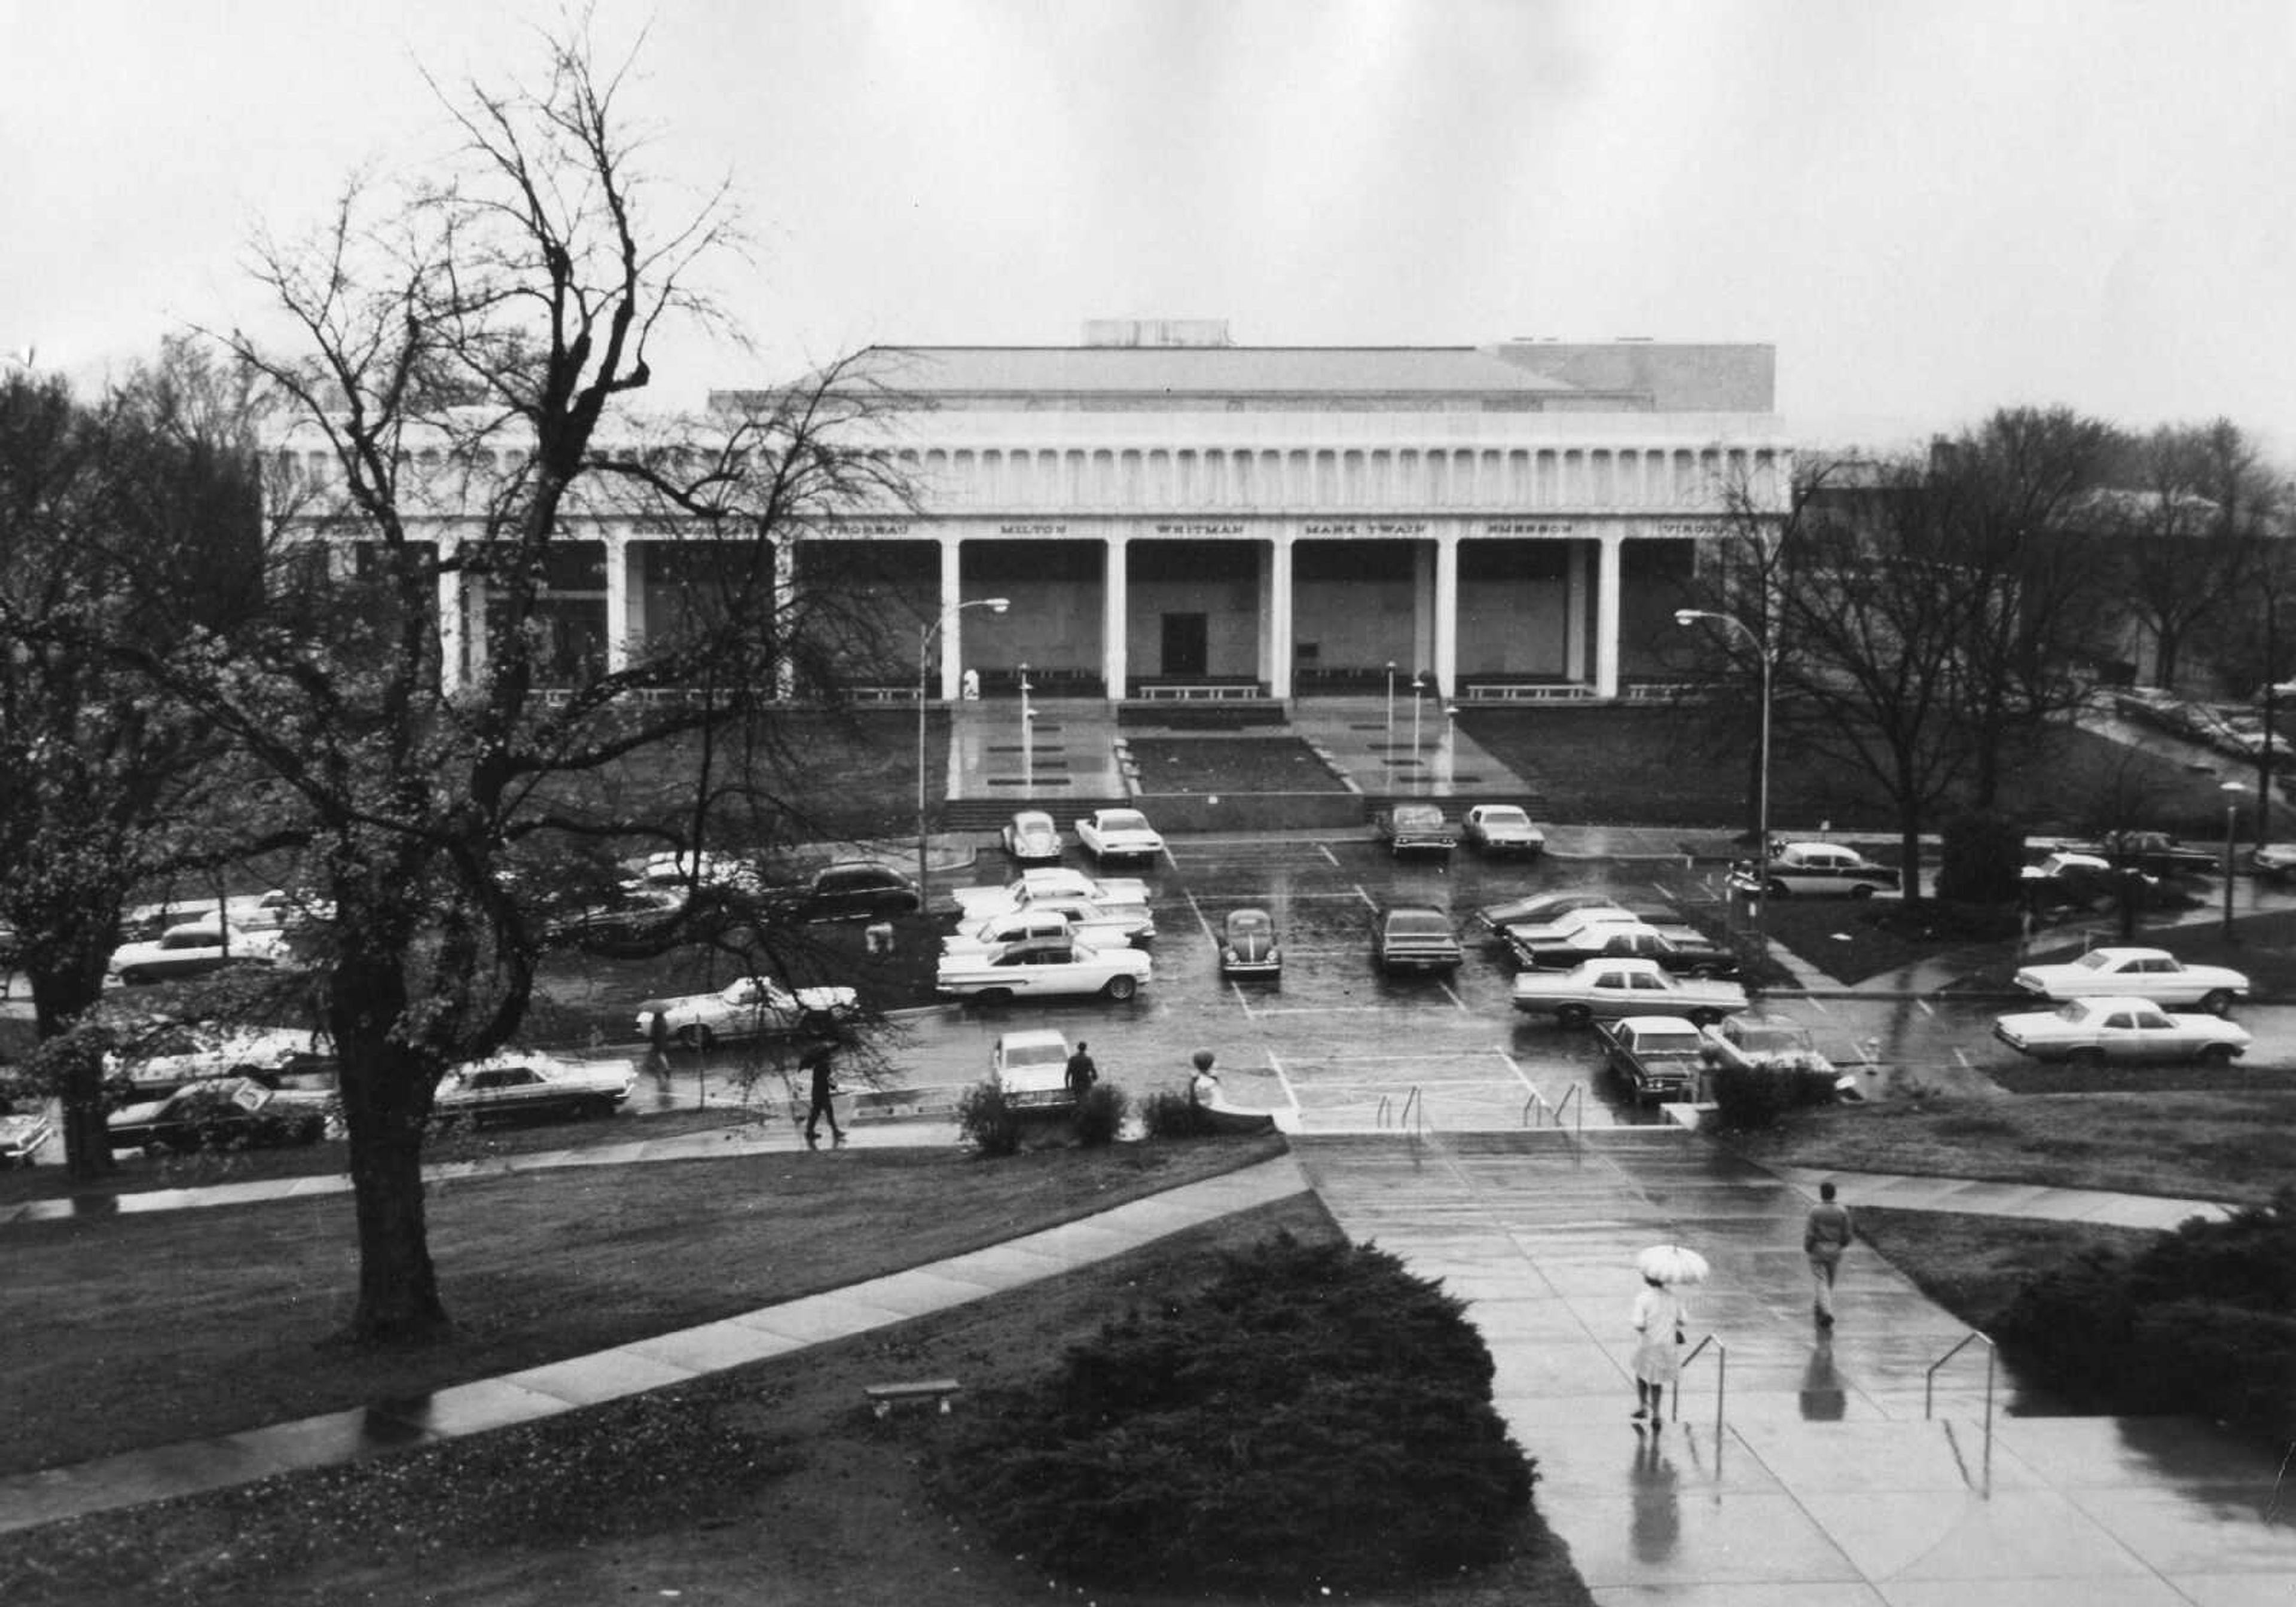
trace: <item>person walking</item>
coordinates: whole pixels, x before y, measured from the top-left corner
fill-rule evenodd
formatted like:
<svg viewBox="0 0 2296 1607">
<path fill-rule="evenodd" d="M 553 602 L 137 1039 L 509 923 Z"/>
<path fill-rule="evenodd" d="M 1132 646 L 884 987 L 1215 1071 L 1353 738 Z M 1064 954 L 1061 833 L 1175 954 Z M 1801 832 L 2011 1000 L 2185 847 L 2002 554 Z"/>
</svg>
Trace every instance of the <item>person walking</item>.
<svg viewBox="0 0 2296 1607">
<path fill-rule="evenodd" d="M 659 1091 L 667 1094 L 671 1088 L 672 1068 L 668 1054 L 669 1036 L 666 1016 L 661 1011 L 655 1011 L 650 1015 L 648 1052 L 645 1060 L 645 1069 L 653 1078 Z"/>
<path fill-rule="evenodd" d="M 1097 1079 L 1096 1063 L 1088 1052 L 1088 1045 L 1080 1039 L 1066 1063 L 1065 1078 L 1068 1090 L 1072 1101 L 1080 1105 Z"/>
<path fill-rule="evenodd" d="M 1201 1107 L 1219 1103 L 1221 1086 L 1212 1069 L 1215 1063 L 1214 1053 L 1205 1049 L 1199 1049 L 1193 1053 L 1192 1059 L 1194 1073 L 1189 1085 L 1188 1096 L 1192 1104 Z"/>
<path fill-rule="evenodd" d="M 1679 1380 L 1681 1347 L 1686 1339 L 1687 1308 L 1677 1290 L 1648 1274 L 1632 1311 L 1632 1325 L 1641 1338 L 1631 1361 L 1637 1391 L 1637 1406 L 1633 1415 L 1638 1429 L 1645 1425 L 1654 1431 L 1661 1426 L 1664 1391 Z"/>
<path fill-rule="evenodd" d="M 800 1068 L 810 1073 L 810 1103 L 805 1127 L 805 1136 L 808 1149 L 818 1148 L 818 1122 L 826 1116 L 832 1136 L 833 1147 L 842 1147 L 846 1137 L 838 1123 L 833 1106 L 834 1084 L 832 1059 L 834 1043 L 824 1037 L 817 1039 L 800 1054 Z"/>
<path fill-rule="evenodd" d="M 1820 1328 L 1831 1328 L 1835 1323 L 1833 1294 L 1840 1263 L 1845 1251 L 1857 1237 L 1849 1209 L 1838 1202 L 1836 1185 L 1830 1179 L 1820 1184 L 1820 1202 L 1811 1209 L 1805 1222 L 1804 1248 L 1814 1280 L 1814 1317 Z"/>
</svg>

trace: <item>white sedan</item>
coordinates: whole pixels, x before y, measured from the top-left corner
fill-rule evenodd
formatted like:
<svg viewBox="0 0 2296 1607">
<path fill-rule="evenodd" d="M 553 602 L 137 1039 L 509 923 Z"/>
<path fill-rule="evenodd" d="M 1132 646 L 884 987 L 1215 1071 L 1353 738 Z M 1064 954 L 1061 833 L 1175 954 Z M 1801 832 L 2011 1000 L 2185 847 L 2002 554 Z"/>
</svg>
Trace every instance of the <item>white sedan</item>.
<svg viewBox="0 0 2296 1607">
<path fill-rule="evenodd" d="M 1081 897 L 1051 896 L 1033 899 L 1022 909 L 964 924 L 943 940 L 943 953 L 984 952 L 1033 937 L 1080 936 L 1095 947 L 1117 947 L 1152 940 L 1156 934 L 1152 916 L 1144 905 L 1104 906 Z"/>
<path fill-rule="evenodd" d="M 2163 1006 L 2193 1005 L 2222 1016 L 2234 1001 L 2249 996 L 2250 980 L 2243 973 L 2214 965 L 2188 965 L 2164 950 L 2152 947 L 2108 947 L 2095 948 L 2070 963 L 2030 965 L 2015 972 L 2014 985 L 2027 993 L 2057 1001 L 2093 996 L 2135 997 Z"/>
<path fill-rule="evenodd" d="M 1505 804 L 1486 804 L 1471 807 L 1465 814 L 1463 830 L 1468 846 L 1487 855 L 1518 855 L 1528 857 L 1542 854 L 1546 845 L 1545 836 L 1521 808 Z"/>
<path fill-rule="evenodd" d="M 938 966 L 937 987 L 941 995 L 995 1004 L 1021 997 L 1099 996 L 1118 1001 L 1129 1000 L 1150 981 L 1151 960 L 1145 953 L 1130 947 L 1097 949 L 1080 940 L 1066 939 L 1032 939 L 988 952 L 944 955 Z"/>
<path fill-rule="evenodd" d="M 289 957 L 285 933 L 276 926 L 257 929 L 226 927 L 211 921 L 186 923 L 170 928 L 156 940 L 123 944 L 113 952 L 107 969 L 123 983 L 135 984 L 201 974 L 240 963 L 275 964 Z"/>
<path fill-rule="evenodd" d="M 1136 878 L 1099 880 L 1070 867 L 1053 866 L 1028 870 L 1018 879 L 1001 886 L 956 888 L 953 893 L 960 910 L 960 923 L 972 924 L 993 916 L 1027 908 L 1037 898 L 1079 896 L 1103 905 L 1145 905 L 1148 901 L 1148 885 Z"/>
<path fill-rule="evenodd" d="M 630 1060 L 579 1061 L 540 1053 L 505 1050 L 493 1058 L 456 1068 L 440 1080 L 434 1097 L 433 1118 L 442 1127 L 466 1121 L 473 1126 L 494 1121 L 611 1116 L 627 1100 L 636 1082 L 636 1068 Z"/>
<path fill-rule="evenodd" d="M 1514 1009 L 1529 1013 L 1552 1013 L 1565 1026 L 1583 1025 L 1595 1019 L 1612 1020 L 1629 1015 L 1661 1014 L 1680 1016 L 1703 1027 L 1749 1007 L 1744 988 L 1734 981 L 1677 978 L 1647 959 L 1590 959 L 1569 972 L 1525 971 L 1515 977 L 1511 996 Z"/>
<path fill-rule="evenodd" d="M 1102 808 L 1076 823 L 1075 829 L 1080 845 L 1097 860 L 1121 859 L 1150 860 L 1163 852 L 1163 840 L 1140 811 L 1129 808 Z"/>
<path fill-rule="evenodd" d="M 636 1030 L 641 1037 L 652 1037 L 653 1015 L 661 1014 L 668 1035 L 688 1048 L 707 1048 L 713 1041 L 794 1033 L 814 1021 L 847 1021 L 860 1013 L 857 990 L 848 986 L 824 986 L 791 989 L 768 977 L 742 977 L 714 993 L 645 1000 L 636 1007 Z"/>
<path fill-rule="evenodd" d="M 2081 997 L 2066 1002 L 2054 1011 L 2003 1016 L 1996 1021 L 1995 1036 L 2013 1049 L 2038 1060 L 2095 1063 L 2105 1061 L 2165 1062 L 2194 1060 L 2226 1065 L 2246 1052 L 2251 1036 L 2237 1024 L 2208 1014 L 2172 1014 L 2140 998 Z"/>
</svg>

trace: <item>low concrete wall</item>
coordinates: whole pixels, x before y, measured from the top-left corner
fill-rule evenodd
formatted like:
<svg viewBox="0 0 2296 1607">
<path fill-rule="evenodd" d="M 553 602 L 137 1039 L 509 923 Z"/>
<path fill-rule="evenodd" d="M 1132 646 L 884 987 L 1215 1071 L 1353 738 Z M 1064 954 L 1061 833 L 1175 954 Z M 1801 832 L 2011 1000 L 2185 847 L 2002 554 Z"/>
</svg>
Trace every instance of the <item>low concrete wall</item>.
<svg viewBox="0 0 2296 1607">
<path fill-rule="evenodd" d="M 1131 800 L 1162 832 L 1178 832 L 1356 827 L 1369 831 L 1365 802 L 1359 793 L 1336 792 L 1233 794 L 1220 793 L 1139 794 Z"/>
</svg>

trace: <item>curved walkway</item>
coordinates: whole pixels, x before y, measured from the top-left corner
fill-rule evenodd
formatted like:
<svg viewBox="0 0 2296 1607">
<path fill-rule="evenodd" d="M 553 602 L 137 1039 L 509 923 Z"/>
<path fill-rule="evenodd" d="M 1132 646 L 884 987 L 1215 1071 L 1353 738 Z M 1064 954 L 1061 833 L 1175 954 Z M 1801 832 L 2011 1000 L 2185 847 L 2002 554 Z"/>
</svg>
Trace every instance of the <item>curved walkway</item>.
<svg viewBox="0 0 2296 1607">
<path fill-rule="evenodd" d="M 16 1529 L 528 1422 L 895 1323 L 1033 1282 L 1210 1219 L 1314 1189 L 1352 1238 L 1377 1242 L 1464 1300 L 1496 1363 L 1496 1401 L 1541 1468 L 1538 1500 L 1599 1601 L 1706 1603 L 2144 1603 L 2284 1602 L 2296 1587 L 2296 1529 L 2269 1522 L 2275 1468 L 2255 1448 L 2196 1422 L 2067 1417 L 2013 1375 L 1987 1414 L 1982 1357 L 1968 1352 L 1939 1380 L 1937 1418 L 1923 1415 L 1929 1367 L 1967 1332 L 1872 1254 L 1854 1254 L 1842 1278 L 1841 1325 L 1829 1335 L 1811 1328 L 1798 1235 L 1807 1178 L 1762 1171 L 1679 1129 L 1638 1127 L 1602 1132 L 1300 1137 L 1291 1155 L 964 1257 L 434 1395 L 0 1480 L 0 1529 Z M 1679 1239 L 1706 1251 L 1715 1275 L 1693 1298 L 1694 1326 L 1723 1345 L 1693 1364 L 1667 1428 L 1645 1434 L 1628 1424 L 1632 1253 L 1645 1243 Z M 1849 1200 L 2089 1221 L 2185 1212 L 2196 1202 L 1843 1175 Z M 675 1159 L 714 1136 L 520 1159 L 520 1167 Z"/>
</svg>

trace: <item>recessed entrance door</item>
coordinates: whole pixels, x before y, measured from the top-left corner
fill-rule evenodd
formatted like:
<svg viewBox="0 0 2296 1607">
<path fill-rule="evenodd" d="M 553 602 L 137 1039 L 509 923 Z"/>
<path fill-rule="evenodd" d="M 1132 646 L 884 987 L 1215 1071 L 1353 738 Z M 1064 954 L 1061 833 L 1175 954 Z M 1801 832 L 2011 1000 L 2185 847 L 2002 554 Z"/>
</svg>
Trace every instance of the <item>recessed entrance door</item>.
<svg viewBox="0 0 2296 1607">
<path fill-rule="evenodd" d="M 1162 615 L 1161 673 L 1166 676 L 1204 676 L 1208 669 L 1208 615 L 1201 613 L 1166 613 Z"/>
</svg>

